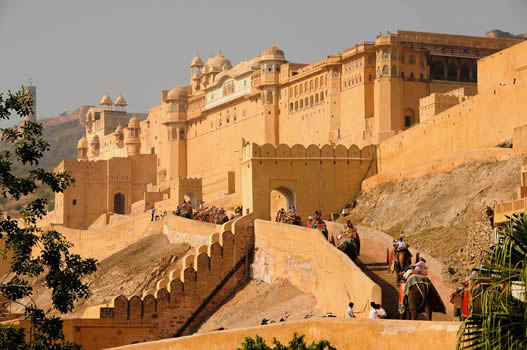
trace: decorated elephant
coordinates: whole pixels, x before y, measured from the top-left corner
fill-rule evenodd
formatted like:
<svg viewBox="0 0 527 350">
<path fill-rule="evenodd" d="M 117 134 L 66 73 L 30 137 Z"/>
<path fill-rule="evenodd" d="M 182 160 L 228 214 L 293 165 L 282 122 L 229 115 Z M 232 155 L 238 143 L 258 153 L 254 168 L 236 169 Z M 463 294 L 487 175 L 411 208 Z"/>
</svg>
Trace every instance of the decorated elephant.
<svg viewBox="0 0 527 350">
<path fill-rule="evenodd" d="M 414 274 L 409 277 L 407 282 L 400 285 L 399 304 L 399 312 L 401 315 L 401 319 L 405 319 L 416 320 L 419 313 L 425 313 L 427 319 L 432 321 L 432 313 L 435 312 L 446 314 L 446 308 L 439 294 L 428 277 L 422 275 Z"/>
<path fill-rule="evenodd" d="M 454 317 L 462 320 L 467 319 L 471 312 L 478 314 L 481 313 L 481 299 L 482 293 L 491 285 L 488 283 L 483 283 L 479 282 L 474 284 L 466 282 L 463 287 L 458 289 L 450 295 L 450 302 L 454 307 Z"/>
<path fill-rule="evenodd" d="M 354 240 L 352 237 L 348 236 L 339 235 L 337 239 L 337 248 L 342 251 L 353 261 L 355 261 L 357 257 L 357 248 Z"/>
</svg>

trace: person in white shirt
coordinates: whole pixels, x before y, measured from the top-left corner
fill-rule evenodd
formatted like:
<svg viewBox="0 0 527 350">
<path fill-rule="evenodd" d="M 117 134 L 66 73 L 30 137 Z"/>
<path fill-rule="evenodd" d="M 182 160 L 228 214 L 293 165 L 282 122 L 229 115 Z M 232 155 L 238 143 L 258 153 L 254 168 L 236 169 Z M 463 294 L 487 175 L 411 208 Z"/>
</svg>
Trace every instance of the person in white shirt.
<svg viewBox="0 0 527 350">
<path fill-rule="evenodd" d="M 346 318 L 355 318 L 353 311 L 354 302 L 350 302 L 346 311 Z"/>
<path fill-rule="evenodd" d="M 379 304 L 376 304 L 376 311 L 379 318 L 384 319 L 388 317 L 388 315 L 384 308 Z"/>
<path fill-rule="evenodd" d="M 377 310 L 376 306 L 377 306 L 375 302 L 371 302 L 370 305 L 371 305 L 371 309 L 369 314 L 369 318 L 372 319 L 378 319 L 380 318 L 377 312 Z"/>
<path fill-rule="evenodd" d="M 396 243 L 396 245 L 397 249 L 401 249 L 408 248 L 408 245 L 406 241 L 405 242 L 403 238 L 402 235 Z"/>
</svg>

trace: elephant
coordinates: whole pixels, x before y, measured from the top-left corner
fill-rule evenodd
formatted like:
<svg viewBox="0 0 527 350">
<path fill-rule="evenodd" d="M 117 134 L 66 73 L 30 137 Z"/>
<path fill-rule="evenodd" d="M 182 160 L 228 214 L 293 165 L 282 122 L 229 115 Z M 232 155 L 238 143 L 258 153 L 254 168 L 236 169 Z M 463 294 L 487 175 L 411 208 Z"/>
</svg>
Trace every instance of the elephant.
<svg viewBox="0 0 527 350">
<path fill-rule="evenodd" d="M 483 292 L 489 287 L 490 283 L 477 283 L 469 287 L 467 283 L 466 283 L 463 288 L 460 288 L 451 294 L 450 299 L 450 303 L 454 305 L 454 317 L 458 317 L 462 320 L 466 319 L 471 312 L 476 314 L 480 314 L 482 309 L 481 304 L 481 297 Z"/>
<path fill-rule="evenodd" d="M 357 257 L 357 252 L 355 243 L 353 239 L 349 238 L 341 240 L 337 243 L 337 248 L 342 251 L 353 261 L 355 261 Z"/>
<path fill-rule="evenodd" d="M 407 267 L 411 265 L 411 259 L 412 255 L 407 247 L 402 249 L 396 249 L 394 253 L 394 257 L 395 261 L 394 268 L 395 274 L 396 272 L 397 285 L 399 285 L 401 281 L 401 275 L 405 272 Z"/>
<path fill-rule="evenodd" d="M 411 276 L 408 281 L 409 285 L 404 292 L 404 296 L 402 299 L 402 304 L 399 305 L 401 315 L 401 319 L 417 320 L 418 314 L 421 313 L 425 313 L 427 320 L 432 320 L 432 313 L 435 312 L 446 314 L 446 308 L 437 291 L 429 279 L 424 276 L 418 276 L 414 277 L 423 282 L 416 283 L 411 279 L 415 276 Z"/>
</svg>

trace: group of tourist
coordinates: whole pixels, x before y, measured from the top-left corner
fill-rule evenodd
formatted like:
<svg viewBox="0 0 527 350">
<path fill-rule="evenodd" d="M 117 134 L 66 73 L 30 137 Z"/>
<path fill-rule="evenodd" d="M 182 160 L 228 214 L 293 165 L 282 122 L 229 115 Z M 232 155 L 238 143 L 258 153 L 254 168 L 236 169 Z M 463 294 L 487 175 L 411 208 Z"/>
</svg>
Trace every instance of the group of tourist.
<svg viewBox="0 0 527 350">
<path fill-rule="evenodd" d="M 219 208 L 214 206 L 210 207 L 204 207 L 202 202 L 198 208 L 194 210 L 190 201 L 183 200 L 182 204 L 177 206 L 173 214 L 182 217 L 215 224 L 222 224 L 242 216 L 243 210 L 241 206 L 238 206 L 234 211 L 230 218 L 224 208 Z M 160 220 L 164 218 L 167 215 L 167 211 L 160 211 L 158 214 L 155 208 L 151 208 L 151 221 Z"/>
<path fill-rule="evenodd" d="M 393 314 L 386 312 L 386 311 L 382 306 L 381 304 L 378 304 L 374 302 L 371 302 L 370 305 L 369 319 L 389 319 L 393 318 Z M 345 315 L 346 318 L 355 318 L 355 315 L 353 310 L 354 304 L 353 302 L 350 302 L 346 310 Z"/>
<path fill-rule="evenodd" d="M 287 211 L 283 208 L 279 209 L 276 215 L 275 220 L 277 222 L 295 225 L 301 225 L 301 218 L 294 207 L 290 207 Z"/>
</svg>

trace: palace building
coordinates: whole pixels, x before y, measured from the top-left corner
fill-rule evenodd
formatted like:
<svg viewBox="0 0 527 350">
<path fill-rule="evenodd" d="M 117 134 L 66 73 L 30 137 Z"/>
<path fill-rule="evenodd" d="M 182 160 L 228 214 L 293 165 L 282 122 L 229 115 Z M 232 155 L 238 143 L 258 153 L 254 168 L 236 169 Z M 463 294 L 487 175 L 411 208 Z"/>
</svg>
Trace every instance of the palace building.
<svg viewBox="0 0 527 350">
<path fill-rule="evenodd" d="M 91 213 L 89 221 L 107 213 L 129 214 L 134 210 L 146 210 L 154 206 L 174 207 L 181 198 L 190 199 L 195 206 L 202 200 L 227 206 L 241 205 L 245 186 L 252 186 L 250 181 L 242 181 L 242 146 L 248 142 L 260 145 L 317 146 L 336 145 L 365 147 L 378 144 L 424 120 L 431 112 L 447 108 L 461 98 L 477 94 L 477 60 L 516 44 L 518 40 L 405 31 L 381 34 L 373 42 L 362 42 L 312 64 L 288 62 L 284 51 L 273 45 L 252 59 L 233 65 L 220 51 L 205 62 L 198 55 L 190 61 L 190 84 L 161 92 L 160 104 L 152 108 L 144 122 L 133 118 L 126 124 L 126 101 L 121 95 L 113 102 L 106 93 L 97 108 L 89 108 L 86 119 L 86 134 L 78 143 L 78 164 L 107 164 L 83 166 L 69 162 L 61 163 L 59 169 L 69 171 L 76 179 L 76 197 L 72 198 L 73 188 L 60 195 L 56 205 L 57 220 L 67 226 L 85 228 L 91 223 L 66 219 L 72 210 Z M 80 192 L 79 188 L 95 180 L 105 189 L 105 196 L 91 196 L 89 187 Z M 434 94 L 443 96 L 424 106 L 420 99 Z M 92 177 L 93 172 L 85 169 L 104 167 L 105 176 Z M 113 175 L 122 166 L 126 168 L 126 174 Z M 112 186 L 111 182 L 119 182 L 119 188 Z"/>
</svg>

